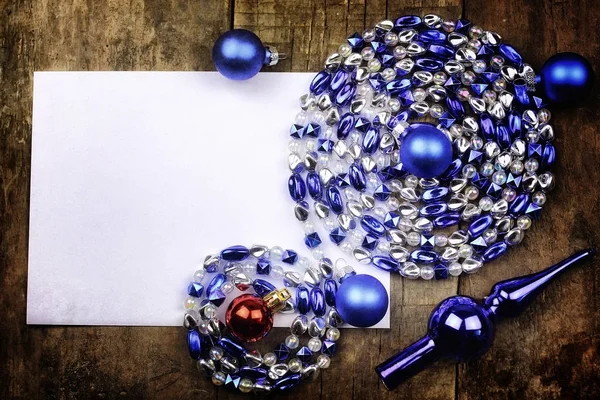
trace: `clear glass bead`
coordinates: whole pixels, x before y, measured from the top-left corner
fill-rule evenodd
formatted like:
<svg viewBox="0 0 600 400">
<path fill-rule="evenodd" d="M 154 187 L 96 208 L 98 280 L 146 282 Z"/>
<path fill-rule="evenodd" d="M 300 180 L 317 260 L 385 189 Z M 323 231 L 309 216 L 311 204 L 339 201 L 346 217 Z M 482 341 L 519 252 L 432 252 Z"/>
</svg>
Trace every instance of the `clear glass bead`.
<svg viewBox="0 0 600 400">
<path fill-rule="evenodd" d="M 503 171 L 497 171 L 493 174 L 492 179 L 492 181 L 498 185 L 503 185 L 506 183 L 507 177 L 506 173 Z"/>
<path fill-rule="evenodd" d="M 425 265 L 421 267 L 420 275 L 422 279 L 429 280 L 431 280 L 434 276 L 434 271 L 433 267 L 428 265 Z"/>
<path fill-rule="evenodd" d="M 203 318 L 208 320 L 216 318 L 218 309 L 217 308 L 214 304 L 210 303 L 205 305 L 201 308 L 201 313 Z M 225 283 L 229 283 L 231 282 L 227 282 Z"/>
<path fill-rule="evenodd" d="M 303 366 L 301 361 L 297 358 L 292 358 L 288 363 L 288 367 L 291 372 L 296 373 L 302 370 Z"/>
<path fill-rule="evenodd" d="M 299 257 L 298 262 L 297 260 L 297 265 L 300 270 L 305 270 L 310 267 L 310 260 L 306 257 Z"/>
<path fill-rule="evenodd" d="M 456 261 L 449 264 L 448 269 L 449 274 L 453 276 L 459 276 L 462 272 L 462 266 L 458 261 L 457 263 Z"/>
<path fill-rule="evenodd" d="M 412 221 L 408 218 L 401 218 L 398 224 L 398 228 L 403 231 L 405 232 L 409 232 L 413 227 Z"/>
<path fill-rule="evenodd" d="M 518 217 L 517 222 L 517 226 L 521 229 L 526 230 L 530 228 L 532 223 L 532 221 L 530 217 L 526 215 L 521 215 L 523 216 Z"/>
<path fill-rule="evenodd" d="M 185 302 L 184 304 L 185 308 L 186 309 L 190 310 L 195 308 L 199 305 L 198 300 L 197 298 L 193 297 L 190 296 Z"/>
<path fill-rule="evenodd" d="M 435 245 L 439 247 L 443 247 L 447 245 L 448 241 L 448 238 L 446 234 L 442 233 L 439 233 L 435 235 L 434 239 Z"/>
<path fill-rule="evenodd" d="M 397 60 L 402 59 L 407 56 L 407 51 L 405 47 L 403 46 L 395 46 L 393 50 L 393 55 Z"/>
<path fill-rule="evenodd" d="M 321 248 L 317 247 L 317 248 L 312 249 L 312 255 L 314 259 L 319 260 L 324 257 L 324 252 Z"/>
<path fill-rule="evenodd" d="M 405 178 L 404 183 L 405 187 L 415 188 L 418 186 L 419 180 L 416 176 L 412 175 L 409 175 Z"/>
<path fill-rule="evenodd" d="M 508 187 L 507 187 L 503 189 L 502 194 L 502 199 L 503 199 L 510 203 L 511 202 L 516 198 L 516 190 L 512 188 Z"/>
<path fill-rule="evenodd" d="M 470 244 L 464 244 L 459 247 L 459 257 L 462 258 L 466 258 L 470 257 L 473 253 L 473 250 Z"/>
<path fill-rule="evenodd" d="M 340 244 L 340 248 L 344 253 L 351 254 L 354 248 L 351 243 L 348 242 L 344 242 Z"/>
<path fill-rule="evenodd" d="M 240 381 L 239 386 L 239 390 L 243 393 L 249 393 L 254 388 L 254 384 L 253 383 L 250 379 L 246 378 L 242 378 Z"/>
<path fill-rule="evenodd" d="M 296 115 L 295 120 L 296 124 L 304 126 L 305 125 L 308 123 L 308 115 L 306 112 L 302 111 Z"/>
<path fill-rule="evenodd" d="M 395 197 L 390 197 L 386 202 L 386 204 L 389 210 L 393 211 L 397 210 L 400 204 L 399 200 Z"/>
<path fill-rule="evenodd" d="M 418 246 L 420 243 L 421 237 L 419 233 L 415 232 L 409 232 L 407 236 L 407 244 L 414 247 L 414 246 Z"/>
<path fill-rule="evenodd" d="M 490 228 L 483 232 L 482 236 L 487 244 L 491 244 L 495 242 L 497 238 L 498 234 L 496 229 L 492 228 Z"/>
<path fill-rule="evenodd" d="M 524 166 L 527 171 L 530 172 L 536 172 L 539 167 L 539 163 L 537 159 L 531 158 L 526 161 Z"/>
<path fill-rule="evenodd" d="M 300 341 L 299 337 L 295 335 L 290 335 L 286 337 L 284 343 L 287 347 L 291 349 L 295 349 L 299 347 Z"/>
<path fill-rule="evenodd" d="M 469 86 L 473 83 L 474 83 L 476 79 L 476 75 L 471 71 L 466 71 L 462 74 L 461 78 L 461 82 L 465 85 Z"/>
<path fill-rule="evenodd" d="M 298 153 L 300 149 L 300 142 L 297 140 L 291 140 L 288 144 L 288 150 L 292 153 Z"/>
<path fill-rule="evenodd" d="M 270 272 L 270 276 L 274 278 L 275 279 L 282 279 L 284 275 L 284 271 L 282 267 L 278 265 L 272 265 L 271 268 Z"/>
<path fill-rule="evenodd" d="M 524 163 L 520 160 L 516 160 L 512 162 L 510 166 L 510 172 L 515 175 L 520 175 L 524 170 Z"/>
<path fill-rule="evenodd" d="M 475 60 L 474 62 L 473 60 L 472 67 L 473 71 L 479 74 L 484 73 L 487 67 L 485 60 Z"/>
<path fill-rule="evenodd" d="M 477 172 L 477 171 L 476 167 L 470 164 L 467 164 L 463 167 L 462 172 L 463 176 L 468 179 L 472 178 Z"/>
<path fill-rule="evenodd" d="M 544 108 L 543 108 L 539 110 L 537 114 L 538 122 L 541 124 L 545 124 L 549 122 L 551 118 L 551 114 L 549 110 Z"/>
<path fill-rule="evenodd" d="M 340 45 L 338 49 L 338 53 L 344 57 L 348 57 L 352 52 L 352 47 L 347 43 L 343 43 L 345 44 Z"/>
<path fill-rule="evenodd" d="M 532 196 L 532 202 L 537 205 L 542 206 L 546 203 L 546 197 L 545 193 L 538 191 L 539 192 L 535 192 Z"/>
<path fill-rule="evenodd" d="M 430 110 L 430 115 L 434 118 L 440 118 L 445 112 L 445 111 L 444 107 L 439 104 L 436 103 L 436 104 L 431 105 Z"/>
<path fill-rule="evenodd" d="M 503 57 L 499 55 L 493 55 L 491 59 L 490 64 L 493 68 L 499 70 L 504 65 L 504 61 L 505 61 Z"/>
<path fill-rule="evenodd" d="M 329 356 L 325 355 L 326 354 L 322 354 L 317 357 L 317 364 L 319 368 L 324 369 L 328 368 L 329 367 L 331 362 Z"/>
<path fill-rule="evenodd" d="M 396 76 L 396 72 L 394 69 L 390 68 L 385 68 L 381 73 L 381 77 L 387 82 L 392 81 Z"/>
<path fill-rule="evenodd" d="M 337 223 L 332 217 L 328 217 L 323 220 L 323 224 L 325 228 L 327 231 L 331 231 L 337 227 Z"/>
<path fill-rule="evenodd" d="M 392 32 L 388 32 L 384 37 L 384 42 L 389 46 L 395 46 L 398 42 L 398 36 L 396 33 Z"/>
<path fill-rule="evenodd" d="M 209 351 L 209 355 L 210 359 L 214 361 L 218 361 L 222 359 L 224 355 L 224 350 L 220 347 L 212 347 Z"/>
<path fill-rule="evenodd" d="M 427 92 L 422 88 L 415 88 L 413 92 L 413 96 L 415 100 L 415 101 L 420 102 L 425 100 L 427 96 Z"/>
<path fill-rule="evenodd" d="M 232 292 L 234 288 L 234 286 L 232 282 L 226 282 L 221 285 L 220 289 L 224 294 L 228 294 Z"/>
<path fill-rule="evenodd" d="M 270 353 L 266 353 L 263 357 L 263 362 L 265 365 L 270 367 L 276 364 L 277 362 L 277 356 L 272 352 L 268 352 Z"/>
<path fill-rule="evenodd" d="M 284 252 L 283 248 L 282 248 L 278 246 L 275 246 L 270 249 L 270 255 L 271 259 L 277 260 L 281 260 L 281 256 L 282 257 Z"/>
<path fill-rule="evenodd" d="M 322 345 L 321 341 L 317 338 L 311 338 L 308 342 L 307 347 L 313 352 L 317 352 L 321 350 Z"/>
<path fill-rule="evenodd" d="M 354 244 L 358 245 L 359 244 L 364 240 L 364 236 L 360 231 L 355 229 L 356 230 L 352 230 L 349 235 L 350 241 Z"/>
<path fill-rule="evenodd" d="M 470 186 L 465 189 L 465 194 L 468 200 L 475 200 L 478 198 L 479 194 L 479 189 L 478 189 L 474 186 Z"/>
<path fill-rule="evenodd" d="M 470 99 L 471 95 L 471 94 L 468 88 L 464 87 L 462 87 L 458 89 L 456 93 L 457 94 L 457 98 L 461 101 L 467 101 Z"/>
<path fill-rule="evenodd" d="M 492 199 L 486 196 L 487 197 L 482 197 L 479 202 L 479 206 L 482 210 L 483 211 L 489 211 L 492 207 L 494 203 Z"/>
<path fill-rule="evenodd" d="M 446 74 L 440 70 L 433 75 L 433 83 L 437 85 L 444 85 L 447 80 L 448 79 Z"/>
<path fill-rule="evenodd" d="M 390 249 L 390 245 L 389 242 L 385 241 L 380 241 L 377 246 L 377 250 L 382 253 L 384 254 L 389 253 Z"/>
<path fill-rule="evenodd" d="M 310 221 L 306 221 L 303 225 L 303 227 L 305 234 L 309 234 L 315 232 L 315 227 L 314 223 Z"/>
<path fill-rule="evenodd" d="M 205 276 L 206 272 L 204 269 L 198 269 L 194 274 L 194 281 L 200 283 L 201 283 Z"/>
<path fill-rule="evenodd" d="M 326 339 L 332 341 L 336 341 L 340 338 L 341 334 L 339 329 L 334 327 L 331 327 L 327 330 L 326 335 Z"/>
<path fill-rule="evenodd" d="M 496 91 L 495 93 L 493 90 L 488 90 L 483 91 L 482 97 L 486 103 L 490 104 L 496 101 L 497 97 Z"/>
<path fill-rule="evenodd" d="M 479 150 L 483 147 L 484 143 L 482 138 L 478 136 L 473 136 L 471 139 L 471 148 L 476 149 L 474 150 Z"/>
<path fill-rule="evenodd" d="M 455 29 L 456 24 L 454 21 L 450 20 L 444 20 L 442 24 L 442 28 L 447 32 L 453 32 Z"/>
<path fill-rule="evenodd" d="M 384 218 L 387 212 L 387 210 L 381 207 L 375 207 L 373 210 L 374 215 L 380 218 Z"/>
<path fill-rule="evenodd" d="M 375 51 L 370 47 L 366 47 L 361 50 L 361 56 L 362 56 L 364 60 L 369 61 L 375 58 Z"/>
<path fill-rule="evenodd" d="M 357 143 L 361 141 L 362 139 L 362 138 L 361 134 L 355 131 L 350 134 L 350 142 L 353 143 Z"/>
<path fill-rule="evenodd" d="M 376 33 L 374 29 L 368 29 L 364 31 L 362 35 L 364 40 L 368 42 L 370 42 L 374 40 L 376 36 Z"/>
<path fill-rule="evenodd" d="M 494 166 L 493 164 L 489 162 L 486 162 L 481 165 L 481 174 L 484 176 L 491 176 L 494 172 L 495 171 Z"/>
<path fill-rule="evenodd" d="M 217 386 L 220 386 L 224 384 L 226 380 L 226 376 L 223 372 L 219 371 L 213 374 L 211 379 L 213 384 Z"/>
<path fill-rule="evenodd" d="M 494 91 L 499 92 L 506 90 L 507 84 L 506 80 L 502 79 L 504 78 L 499 78 L 492 83 L 492 87 Z"/>
</svg>

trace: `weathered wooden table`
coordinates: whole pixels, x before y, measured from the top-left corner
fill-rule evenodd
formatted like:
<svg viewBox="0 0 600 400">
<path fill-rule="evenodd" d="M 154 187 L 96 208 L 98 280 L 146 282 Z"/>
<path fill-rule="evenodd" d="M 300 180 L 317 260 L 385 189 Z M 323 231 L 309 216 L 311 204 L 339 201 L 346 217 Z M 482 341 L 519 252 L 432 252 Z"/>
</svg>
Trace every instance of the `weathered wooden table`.
<svg viewBox="0 0 600 400">
<path fill-rule="evenodd" d="M 25 324 L 32 91 L 33 70 L 212 70 L 211 46 L 220 33 L 233 27 L 248 28 L 292 57 L 275 68 L 280 71 L 319 71 L 325 56 L 355 30 L 360 31 L 387 16 L 393 18 L 406 13 L 424 14 L 434 12 L 452 20 L 462 16 L 500 33 L 538 69 L 547 57 L 559 51 L 576 51 L 586 56 L 600 73 L 599 2 L 592 0 L 421 0 L 390 1 L 378 0 L 153 0 L 0 0 L 0 387 L 0 398 L 156 398 L 243 398 L 213 386 L 196 372 L 186 353 L 183 328 L 68 327 L 30 327 Z M 600 394 L 600 363 L 597 357 L 600 337 L 600 270 L 595 263 L 571 272 L 554 285 L 520 319 L 504 322 L 497 334 L 495 348 L 481 360 L 458 366 L 443 361 L 390 394 L 379 382 L 372 368 L 388 356 L 421 335 L 430 310 L 439 300 L 456 293 L 482 297 L 494 281 L 540 269 L 581 248 L 600 245 L 600 183 L 599 96 L 597 91 L 579 109 L 554 110 L 553 124 L 557 133 L 558 181 L 542 219 L 529 232 L 525 242 L 477 274 L 441 282 L 408 282 L 393 276 L 392 289 L 392 330 L 346 330 L 341 351 L 330 369 L 289 396 L 294 399 L 403 398 L 419 399 L 538 398 L 597 398 Z M 287 332 L 280 328 L 268 340 L 281 340 Z"/>
</svg>

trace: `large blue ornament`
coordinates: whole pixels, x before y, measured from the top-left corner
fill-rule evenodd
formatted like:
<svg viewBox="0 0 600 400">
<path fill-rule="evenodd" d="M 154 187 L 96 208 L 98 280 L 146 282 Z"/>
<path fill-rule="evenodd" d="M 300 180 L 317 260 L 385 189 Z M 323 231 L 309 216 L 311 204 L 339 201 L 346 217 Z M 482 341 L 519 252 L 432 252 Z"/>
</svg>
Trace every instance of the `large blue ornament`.
<svg viewBox="0 0 600 400">
<path fill-rule="evenodd" d="M 230 79 L 235 80 L 246 80 L 256 75 L 265 63 L 267 56 L 267 50 L 257 35 L 250 31 L 243 29 L 233 29 L 222 34 L 216 41 L 212 51 L 213 59 L 216 68 L 221 74 Z"/>
<path fill-rule="evenodd" d="M 427 334 L 417 341 L 376 367 L 376 372 L 389 391 L 441 358 L 449 358 L 456 361 L 463 362 L 479 357 L 489 350 L 493 342 L 496 323 L 505 318 L 518 316 L 552 280 L 570 267 L 588 259 L 593 255 L 594 251 L 590 249 L 581 251 L 558 263 L 540 272 L 503 281 L 494 285 L 490 294 L 481 302 L 465 296 L 453 296 L 443 301 L 435 308 L 430 317 Z"/>
<path fill-rule="evenodd" d="M 387 311 L 389 302 L 387 292 L 384 286 L 375 278 L 369 275 L 364 274 L 360 274 L 349 277 L 342 282 L 336 294 L 335 301 L 338 313 L 344 321 L 356 327 L 369 327 L 378 323 L 385 315 Z"/>
<path fill-rule="evenodd" d="M 592 66 L 585 58 L 578 54 L 569 52 L 556 54 L 548 59 L 540 71 L 541 86 L 546 96 L 551 102 L 564 105 L 578 102 L 590 93 L 594 85 L 594 72 Z"/>
<path fill-rule="evenodd" d="M 452 161 L 453 156 L 452 151 L 452 145 L 447 136 L 433 125 L 428 123 L 414 123 L 409 126 L 404 134 L 400 150 L 400 158 L 402 163 L 406 170 L 420 178 L 433 178 L 439 176 L 448 168 Z"/>
</svg>

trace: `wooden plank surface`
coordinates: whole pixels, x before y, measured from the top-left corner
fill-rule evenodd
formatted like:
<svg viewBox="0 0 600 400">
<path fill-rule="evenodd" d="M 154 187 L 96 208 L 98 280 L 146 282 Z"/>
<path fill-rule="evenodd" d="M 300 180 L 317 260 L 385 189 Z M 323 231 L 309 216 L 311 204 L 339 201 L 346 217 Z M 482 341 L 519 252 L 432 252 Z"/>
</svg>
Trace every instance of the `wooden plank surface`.
<svg viewBox="0 0 600 400">
<path fill-rule="evenodd" d="M 348 34 L 365 29 L 386 16 L 392 18 L 405 13 L 437 13 L 452 20 L 462 15 L 487 28 L 496 30 L 521 50 L 527 60 L 539 68 L 552 53 L 569 50 L 582 53 L 600 70 L 598 15 L 600 4 L 594 1 L 553 1 L 413 0 L 398 2 L 379 0 L 209 0 L 128 0 L 0 0 L 0 248 L 0 398 L 150 398 L 213 399 L 246 398 L 215 387 L 197 374 L 186 353 L 183 328 L 59 327 L 29 327 L 25 325 L 29 178 L 30 168 L 32 79 L 33 70 L 212 70 L 211 45 L 220 33 L 234 26 L 255 30 L 264 41 L 291 55 L 274 69 L 281 71 L 316 71 Z M 600 315 L 600 274 L 594 266 L 572 272 L 545 293 L 524 317 L 503 323 L 498 332 L 495 347 L 484 359 L 459 366 L 444 361 L 389 394 L 378 382 L 372 367 L 422 334 L 431 308 L 440 300 L 457 292 L 481 298 L 496 280 L 539 269 L 584 246 L 599 246 L 600 143 L 594 131 L 600 119 L 598 93 L 578 109 L 553 110 L 559 158 L 558 185 L 542 220 L 536 223 L 523 244 L 475 275 L 445 282 L 404 282 L 398 277 L 392 280 L 392 330 L 344 330 L 343 345 L 331 368 L 287 398 L 363 399 L 372 398 L 435 399 L 592 398 L 600 396 L 598 351 Z M 288 332 L 279 328 L 266 340 L 272 344 L 281 340 Z"/>
</svg>

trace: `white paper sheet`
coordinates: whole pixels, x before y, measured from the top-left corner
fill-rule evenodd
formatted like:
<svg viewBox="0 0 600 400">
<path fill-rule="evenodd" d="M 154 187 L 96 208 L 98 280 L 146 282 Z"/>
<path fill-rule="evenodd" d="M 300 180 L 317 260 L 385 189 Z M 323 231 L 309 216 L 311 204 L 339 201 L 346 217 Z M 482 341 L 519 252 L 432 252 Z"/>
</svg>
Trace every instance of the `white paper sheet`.
<svg viewBox="0 0 600 400">
<path fill-rule="evenodd" d="M 34 78 L 34 95 L 27 323 L 32 324 L 102 325 L 181 325 L 187 285 L 206 254 L 215 253 L 228 245 L 257 243 L 294 249 L 310 257 L 304 245 L 302 228 L 292 215 L 293 204 L 287 193 L 287 149 L 289 127 L 298 111 L 298 96 L 305 92 L 313 74 L 285 73 L 262 73 L 248 82 L 232 82 L 213 72 L 36 72 Z M 370 266 L 363 266 L 346 257 L 358 271 L 375 275 L 389 291 L 389 275 Z M 322 232 L 325 253 L 334 260 L 344 255 Z M 376 327 L 389 327 L 389 313 Z M 276 326 L 288 325 L 289 319 L 277 317 Z"/>
</svg>

